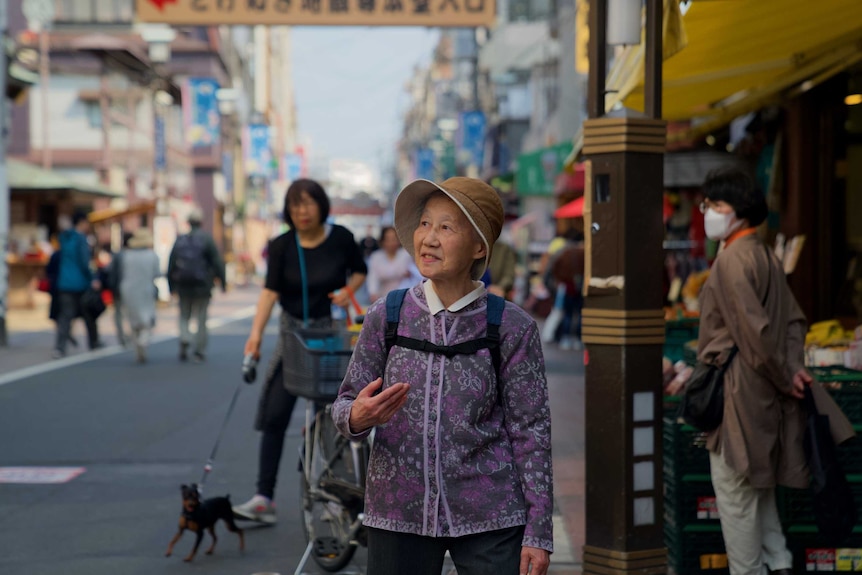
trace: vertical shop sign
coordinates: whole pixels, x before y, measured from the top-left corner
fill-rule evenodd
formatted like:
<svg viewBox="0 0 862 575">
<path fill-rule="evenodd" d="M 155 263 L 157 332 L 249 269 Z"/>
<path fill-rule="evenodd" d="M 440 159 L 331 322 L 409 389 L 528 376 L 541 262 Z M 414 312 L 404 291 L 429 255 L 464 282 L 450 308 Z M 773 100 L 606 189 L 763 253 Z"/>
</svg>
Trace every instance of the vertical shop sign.
<svg viewBox="0 0 862 575">
<path fill-rule="evenodd" d="M 300 154 L 286 154 L 284 157 L 284 179 L 290 183 L 302 177 L 303 158 Z"/>
<path fill-rule="evenodd" d="M 415 177 L 419 179 L 435 180 L 435 156 L 434 151 L 430 148 L 418 148 L 415 153 Z"/>
<path fill-rule="evenodd" d="M 166 154 L 165 121 L 163 115 L 156 113 L 154 121 L 154 166 L 157 171 L 165 171 L 167 167 Z"/>
<path fill-rule="evenodd" d="M 220 84 L 213 78 L 189 78 L 184 88 L 183 101 L 187 144 L 192 148 L 214 146 L 219 141 L 219 117 L 216 94 Z"/>
<path fill-rule="evenodd" d="M 470 111 L 461 113 L 461 120 L 460 124 L 462 132 L 461 144 L 463 149 L 471 153 L 471 164 L 479 168 L 482 168 L 484 157 L 484 149 L 486 126 L 486 119 L 483 111 Z"/>
<path fill-rule="evenodd" d="M 234 176 L 234 157 L 232 152 L 223 152 L 222 157 L 222 173 L 224 178 L 225 192 L 230 195 L 233 192 Z"/>
<path fill-rule="evenodd" d="M 269 177 L 272 163 L 272 154 L 270 148 L 270 127 L 263 124 L 253 124 L 248 126 L 245 139 L 245 168 L 248 176 L 264 178 Z"/>
</svg>

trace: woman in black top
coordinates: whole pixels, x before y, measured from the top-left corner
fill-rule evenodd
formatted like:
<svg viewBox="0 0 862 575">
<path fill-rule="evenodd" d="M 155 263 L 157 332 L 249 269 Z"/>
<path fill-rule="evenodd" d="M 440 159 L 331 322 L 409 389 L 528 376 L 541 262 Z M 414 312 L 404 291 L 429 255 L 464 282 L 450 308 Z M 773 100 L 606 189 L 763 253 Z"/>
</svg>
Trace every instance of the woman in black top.
<svg viewBox="0 0 862 575">
<path fill-rule="evenodd" d="M 282 307 L 279 341 L 264 380 L 255 426 L 262 433 L 256 494 L 251 500 L 234 508 L 234 513 L 243 518 L 268 523 L 275 523 L 275 509 L 272 501 L 285 434 L 297 398 L 285 390 L 282 381 L 282 356 L 283 339 L 287 331 L 302 327 L 304 318 L 302 285 L 297 238 L 303 249 L 308 287 L 308 328 L 331 328 L 331 304 L 347 308 L 351 295 L 363 284 L 366 274 L 366 265 L 352 233 L 342 226 L 325 224 L 329 211 L 329 200 L 323 188 L 314 180 L 300 179 L 291 184 L 285 197 L 284 218 L 291 230 L 271 241 L 268 251 L 268 269 L 264 287 L 260 296 L 250 335 L 245 345 L 245 353 L 259 358 L 262 337 L 276 300 Z"/>
</svg>

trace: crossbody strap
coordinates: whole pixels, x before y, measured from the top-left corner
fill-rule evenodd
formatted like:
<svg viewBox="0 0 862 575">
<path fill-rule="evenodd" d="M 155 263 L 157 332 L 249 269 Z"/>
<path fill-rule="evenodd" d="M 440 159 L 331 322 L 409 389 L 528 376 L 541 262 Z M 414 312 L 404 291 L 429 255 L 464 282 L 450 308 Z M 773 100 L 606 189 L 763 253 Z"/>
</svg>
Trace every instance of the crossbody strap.
<svg viewBox="0 0 862 575">
<path fill-rule="evenodd" d="M 304 250 L 301 245 L 300 239 L 298 233 L 295 232 L 296 244 L 298 256 L 301 278 L 301 283 L 303 307 L 303 327 L 308 329 L 309 321 L 308 283 L 306 265 L 304 254 Z"/>
</svg>

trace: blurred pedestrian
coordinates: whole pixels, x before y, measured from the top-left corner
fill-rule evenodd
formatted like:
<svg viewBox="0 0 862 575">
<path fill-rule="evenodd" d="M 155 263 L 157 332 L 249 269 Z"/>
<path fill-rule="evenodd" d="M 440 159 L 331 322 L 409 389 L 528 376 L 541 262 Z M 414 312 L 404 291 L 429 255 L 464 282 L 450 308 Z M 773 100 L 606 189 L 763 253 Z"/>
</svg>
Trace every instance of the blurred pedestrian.
<svg viewBox="0 0 862 575">
<path fill-rule="evenodd" d="M 48 289 L 48 293 L 50 297 L 49 312 L 49 317 L 55 324 L 55 330 L 59 330 L 59 318 L 60 300 L 57 286 L 57 282 L 59 275 L 59 269 L 61 253 L 59 249 L 59 241 L 58 248 L 54 250 L 49 258 L 45 271 L 45 278 L 47 282 Z M 68 342 L 73 348 L 78 348 L 78 340 L 74 337 L 71 326 L 67 336 Z"/>
<path fill-rule="evenodd" d="M 127 341 L 125 336 L 121 295 L 119 287 L 120 278 L 122 274 L 122 266 L 123 254 L 127 246 L 132 234 L 128 232 L 124 232 L 122 245 L 121 249 L 112 255 L 111 260 L 105 271 L 105 280 L 102 287 L 111 291 L 113 298 L 114 323 L 117 339 L 121 346 L 126 347 Z"/>
<path fill-rule="evenodd" d="M 370 302 L 374 302 L 399 286 L 403 280 L 411 276 L 412 257 L 402 247 L 394 227 L 387 226 L 382 229 L 380 239 L 380 249 L 373 252 L 368 260 L 368 289 L 370 297 Z"/>
<path fill-rule="evenodd" d="M 99 290 L 102 286 L 94 278 L 90 267 L 91 252 L 86 235 L 89 230 L 89 221 L 84 213 L 76 213 L 73 217 L 70 226 L 60 232 L 59 239 L 60 243 L 56 284 L 58 297 L 57 324 L 57 336 L 53 358 L 63 358 L 66 353 L 66 346 L 70 336 L 72 321 L 79 316 L 83 318 L 87 329 L 89 349 L 93 350 L 104 346 L 99 338 L 96 320 L 90 307 L 83 301 L 88 290 Z"/>
<path fill-rule="evenodd" d="M 159 258 L 153 250 L 153 235 L 146 227 L 136 230 L 128 242 L 128 249 L 122 251 L 122 265 L 118 282 L 120 298 L 124 313 L 128 320 L 130 327 L 131 339 L 135 347 L 137 363 L 146 363 L 146 348 L 150 339 L 151 331 L 155 324 L 157 293 L 155 281 L 160 275 Z"/>
<path fill-rule="evenodd" d="M 168 270 L 168 278 L 170 293 L 178 295 L 180 312 L 179 317 L 180 343 L 179 356 L 180 361 L 187 361 L 189 348 L 193 346 L 194 362 L 199 363 L 204 362 L 208 339 L 207 323 L 208 311 L 215 279 L 219 282 L 222 292 L 226 291 L 225 267 L 212 236 L 202 229 L 203 212 L 195 206 L 190 212 L 187 220 L 192 231 L 177 238 L 169 257 Z M 193 333 L 189 327 L 193 316 L 197 330 Z"/>
<path fill-rule="evenodd" d="M 269 248 L 266 280 L 257 304 L 257 311 L 243 352 L 258 358 L 264 331 L 276 302 L 280 302 L 281 314 L 278 341 L 264 379 L 255 425 L 262 433 L 260 442 L 256 493 L 250 500 L 233 508 L 235 516 L 270 524 L 277 522 L 273 499 L 285 435 L 297 398 L 286 390 L 283 383 L 282 354 L 284 339 L 292 331 L 301 327 L 322 328 L 332 327 L 332 306 L 349 307 L 351 296 L 365 281 L 366 265 L 358 245 L 351 232 L 342 226 L 326 223 L 330 207 L 328 196 L 318 182 L 308 179 L 298 179 L 291 184 L 285 196 L 283 216 L 291 230 L 272 240 Z"/>
<path fill-rule="evenodd" d="M 336 426 L 346 438 L 360 440 L 375 432 L 368 470 L 363 524 L 368 528 L 368 572 L 377 575 L 440 575 L 447 550 L 459 573 L 514 575 L 519 574 L 546 575 L 553 546 L 553 499 L 550 410 L 541 343 L 536 323 L 521 308 L 487 292 L 481 281 L 503 223 L 503 207 L 497 192 L 479 179 L 454 177 L 438 185 L 421 179 L 407 186 L 395 199 L 395 223 L 400 239 L 427 280 L 404 294 L 391 351 L 384 344 L 391 318 L 384 300 L 370 307 L 337 399 L 331 410 Z M 499 339 L 490 337 L 493 325 Z"/>
<path fill-rule="evenodd" d="M 489 282 L 487 286 L 489 293 L 508 299 L 514 285 L 517 260 L 517 255 L 514 249 L 507 243 L 499 239 L 494 245 L 490 262 L 488 268 Z"/>
<path fill-rule="evenodd" d="M 362 253 L 364 259 L 367 263 L 370 257 L 380 246 L 373 234 L 373 228 L 369 225 L 366 229 L 366 236 L 359 241 L 359 247 Z"/>
</svg>

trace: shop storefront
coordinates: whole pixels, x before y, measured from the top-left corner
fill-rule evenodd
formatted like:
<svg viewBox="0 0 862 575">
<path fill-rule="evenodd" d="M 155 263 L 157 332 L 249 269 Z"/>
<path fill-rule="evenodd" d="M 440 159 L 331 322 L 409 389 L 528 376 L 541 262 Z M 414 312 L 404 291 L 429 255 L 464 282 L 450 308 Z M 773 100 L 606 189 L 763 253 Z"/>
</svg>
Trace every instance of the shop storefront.
<svg viewBox="0 0 862 575">
<path fill-rule="evenodd" d="M 9 307 L 33 307 L 37 279 L 43 276 L 45 265 L 56 246 L 53 242 L 58 231 L 58 215 L 72 215 L 75 211 L 89 212 L 106 206 L 121 194 L 98 184 L 82 184 L 70 180 L 55 172 L 13 159 L 8 159 L 7 163 L 10 191 L 10 228 L 9 249 L 5 257 L 9 266 Z"/>
</svg>

